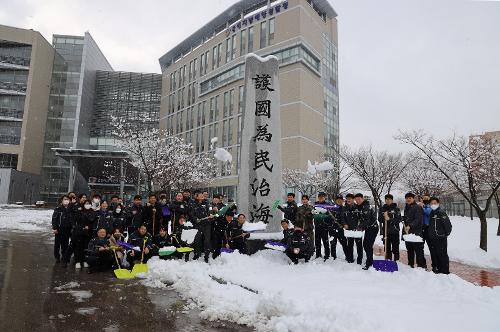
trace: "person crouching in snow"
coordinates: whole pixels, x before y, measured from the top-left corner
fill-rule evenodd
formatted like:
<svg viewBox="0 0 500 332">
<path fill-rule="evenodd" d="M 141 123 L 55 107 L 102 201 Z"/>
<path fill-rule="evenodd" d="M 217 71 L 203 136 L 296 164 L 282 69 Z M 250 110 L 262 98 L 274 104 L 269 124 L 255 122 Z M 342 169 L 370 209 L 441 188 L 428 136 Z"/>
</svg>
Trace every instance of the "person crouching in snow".
<svg viewBox="0 0 500 332">
<path fill-rule="evenodd" d="M 300 228 L 296 228 L 288 240 L 287 247 L 285 253 L 291 260 L 294 264 L 298 264 L 298 259 L 305 259 L 306 264 L 309 261 L 314 251 L 314 247 L 312 247 L 310 243 L 311 239 L 310 239 L 309 235 Z"/>
<path fill-rule="evenodd" d="M 123 242 L 124 240 L 124 236 L 121 231 L 120 227 L 116 227 L 115 229 L 114 227 L 112 234 L 109 238 L 109 242 L 112 249 L 115 249 L 117 257 L 120 263 L 123 261 L 124 255 L 124 249 L 118 245 L 117 241 L 119 241 Z M 121 267 L 117 267 L 115 268 L 119 268 Z"/>
<path fill-rule="evenodd" d="M 133 266 L 136 262 L 141 262 L 142 254 L 143 249 L 144 251 L 144 256 L 141 263 L 146 263 L 152 255 L 151 251 L 152 247 L 152 239 L 151 235 L 147 231 L 147 226 L 144 224 L 139 226 L 137 230 L 130 235 L 128 239 L 128 243 L 134 246 L 137 250 L 130 250 L 127 255 L 126 259 L 130 266 L 131 269 Z"/>
<path fill-rule="evenodd" d="M 92 239 L 89 243 L 88 250 L 88 254 L 86 258 L 87 262 L 89 266 L 88 273 L 91 273 L 95 271 L 102 271 L 110 268 L 114 259 L 109 240 L 107 236 L 106 228 L 102 227 L 97 230 L 97 236 Z"/>
<path fill-rule="evenodd" d="M 243 231 L 242 227 L 246 220 L 246 215 L 240 213 L 235 221 L 233 218 L 234 212 L 228 211 L 226 214 L 226 219 L 229 223 L 227 227 L 226 234 L 226 240 L 225 246 L 230 249 L 237 250 L 243 254 L 247 254 L 247 248 L 246 239 L 250 237 L 250 234 Z M 230 222 L 229 220 L 230 215 L 232 220 Z"/>
<path fill-rule="evenodd" d="M 281 244 L 286 245 L 287 245 L 288 242 L 294 231 L 294 229 L 292 228 L 290 228 L 290 224 L 289 220 L 285 219 L 284 219 L 282 220 L 281 221 L 281 226 L 283 230 L 283 238 L 280 242 Z"/>
<path fill-rule="evenodd" d="M 449 218 L 444 210 L 441 209 L 439 204 L 440 202 L 437 197 L 432 197 L 430 200 L 430 206 L 432 210 L 430 214 L 428 233 L 429 245 L 433 260 L 437 260 L 433 264 L 433 273 L 449 274 L 449 258 L 447 252 L 447 238 L 451 233 L 452 229 L 452 225 Z"/>
<path fill-rule="evenodd" d="M 182 240 L 182 232 L 183 230 L 187 230 L 194 229 L 194 227 L 192 226 L 186 226 L 186 219 L 184 215 L 181 215 L 176 218 L 177 226 L 175 227 L 175 231 L 171 236 L 172 245 L 176 247 L 176 248 L 185 247 L 189 247 L 192 245 L 185 242 L 187 241 Z M 186 262 L 189 261 L 189 257 L 190 253 L 189 252 L 183 253 L 181 253 L 177 252 L 175 257 L 180 259 L 184 256 Z"/>
<path fill-rule="evenodd" d="M 159 256 L 159 249 L 172 245 L 171 237 L 169 236 L 167 232 L 167 227 L 169 226 L 161 226 L 157 235 L 152 238 L 153 246 L 152 255 Z M 165 256 L 163 257 L 159 257 L 162 259 L 166 259 L 171 256 Z"/>
</svg>

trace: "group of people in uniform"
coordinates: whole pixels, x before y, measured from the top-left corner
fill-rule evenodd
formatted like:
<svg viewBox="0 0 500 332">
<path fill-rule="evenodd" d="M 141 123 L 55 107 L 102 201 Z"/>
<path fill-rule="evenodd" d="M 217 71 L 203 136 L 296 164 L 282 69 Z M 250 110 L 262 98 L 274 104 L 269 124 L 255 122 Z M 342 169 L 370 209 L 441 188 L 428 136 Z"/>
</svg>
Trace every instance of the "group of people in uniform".
<svg viewBox="0 0 500 332">
<path fill-rule="evenodd" d="M 69 193 L 60 198 L 59 204 L 54 210 L 52 218 L 52 228 L 55 236 L 54 255 L 57 263 L 67 266 L 74 255 L 74 268 L 88 268 L 89 273 L 113 267 L 132 266 L 138 262 L 144 263 L 165 247 L 193 247 L 193 260 L 203 257 L 207 263 L 211 254 L 214 259 L 224 250 L 237 250 L 244 255 L 248 253 L 246 241 L 251 233 L 244 230 L 246 215 L 238 212 L 236 204 L 231 199 L 225 204 L 223 195 L 215 194 L 210 201 L 208 192 L 196 191 L 192 199 L 190 190 L 183 190 L 169 202 L 167 194 L 149 194 L 145 203 L 140 195 L 135 195 L 129 205 L 125 205 L 123 199 L 117 196 L 110 197 L 109 202 L 96 193 L 89 197 L 85 194 Z M 432 262 L 432 272 L 449 274 L 449 261 L 447 253 L 447 238 L 451 231 L 451 223 L 444 210 L 440 208 L 438 198 L 427 195 L 417 198 L 411 192 L 405 195 L 406 204 L 403 217 L 392 195 L 385 195 L 385 203 L 377 214 L 366 198 L 361 194 L 336 195 L 334 201 L 329 201 L 326 193 L 320 192 L 315 203 L 311 205 L 308 195 L 302 195 L 300 205 L 295 200 L 295 194 L 289 192 L 286 203 L 277 207 L 284 213 L 281 223 L 284 232 L 281 243 L 287 256 L 296 264 L 303 258 L 307 263 L 315 254 L 316 259 L 337 259 L 337 242 L 341 246 L 347 262 L 361 264 L 366 255 L 363 269 L 368 270 L 373 264 L 373 247 L 378 234 L 382 235 L 387 259 L 399 261 L 399 248 L 401 239 L 411 234 L 423 241 L 406 240 L 409 266 L 426 268 L 427 264 L 424 254 L 424 242 L 429 246 Z M 195 228 L 196 234 L 192 242 L 183 240 L 183 231 Z M 190 260 L 189 252 L 175 254 L 168 257 Z M 363 236 L 350 236 L 351 232 Z M 356 246 L 356 260 L 353 254 Z M 136 250 L 126 250 L 132 247 Z"/>
<path fill-rule="evenodd" d="M 347 262 L 363 265 L 363 255 L 367 255 L 362 269 L 367 270 L 373 265 L 374 242 L 380 233 L 385 249 L 385 259 L 397 261 L 400 259 L 400 241 L 404 239 L 408 255 L 408 264 L 413 267 L 428 268 L 424 252 L 424 246 L 426 242 L 431 256 L 432 272 L 449 274 L 449 260 L 447 252 L 447 237 L 451 234 L 452 225 L 446 213 L 440 206 L 440 199 L 426 194 L 419 197 L 410 192 L 405 195 L 405 204 L 403 216 L 391 193 L 384 196 L 385 203 L 378 212 L 361 193 L 357 194 L 337 195 L 333 201 L 328 201 L 326 193 L 320 192 L 316 201 L 311 205 L 307 195 L 302 195 L 300 207 L 296 202 L 294 193 L 288 193 L 286 204 L 278 208 L 285 214 L 281 223 L 283 230 L 282 244 L 286 245 L 286 253 L 296 265 L 300 259 L 310 260 L 315 253 L 316 259 L 323 258 L 326 262 L 331 256 L 335 261 L 337 242 L 341 246 Z M 354 254 L 354 247 L 356 247 L 356 260 Z"/>
</svg>

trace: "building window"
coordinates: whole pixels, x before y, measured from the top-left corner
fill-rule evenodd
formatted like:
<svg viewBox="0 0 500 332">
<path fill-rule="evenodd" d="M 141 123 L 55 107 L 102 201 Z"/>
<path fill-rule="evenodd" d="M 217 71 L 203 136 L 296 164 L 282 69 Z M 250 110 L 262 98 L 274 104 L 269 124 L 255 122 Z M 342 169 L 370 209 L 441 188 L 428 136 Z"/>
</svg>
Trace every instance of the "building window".
<svg viewBox="0 0 500 332">
<path fill-rule="evenodd" d="M 15 169 L 17 168 L 18 160 L 18 155 L 16 154 L 0 153 L 0 168 L 11 168 Z"/>
<path fill-rule="evenodd" d="M 230 61 L 231 57 L 231 50 L 232 48 L 230 44 L 231 39 L 229 38 L 227 39 L 226 40 L 226 63 L 228 63 Z"/>
<path fill-rule="evenodd" d="M 240 56 L 244 55 L 246 52 L 246 42 L 247 44 L 246 37 L 246 29 L 240 31 Z"/>
<path fill-rule="evenodd" d="M 229 93 L 229 116 L 231 116 L 233 115 L 234 103 L 234 89 L 231 89 Z"/>
<path fill-rule="evenodd" d="M 226 147 L 228 145 L 226 139 L 226 132 L 227 124 L 227 120 L 225 120 L 223 121 L 222 130 L 222 147 Z"/>
<path fill-rule="evenodd" d="M 20 143 L 21 135 L 22 121 L 0 121 L 0 144 L 6 144 L 19 145 Z"/>
<path fill-rule="evenodd" d="M 205 56 L 205 61 L 204 72 L 203 74 L 205 75 L 207 73 L 209 64 L 210 52 L 208 51 L 206 51 Z"/>
<path fill-rule="evenodd" d="M 225 92 L 224 95 L 223 115 L 224 119 L 225 118 L 228 116 L 229 108 L 229 92 Z"/>
<path fill-rule="evenodd" d="M 203 101 L 202 110 L 202 125 L 205 125 L 206 121 L 206 115 L 205 117 L 206 111 L 206 106 L 207 102 L 205 101 Z"/>
<path fill-rule="evenodd" d="M 231 58 L 232 60 L 236 58 L 237 47 L 236 38 L 236 34 L 232 36 L 231 41 L 232 50 L 231 53 Z"/>
<path fill-rule="evenodd" d="M 243 111 L 245 106 L 245 103 L 244 86 L 240 86 L 239 89 L 239 95 L 238 112 L 240 115 Z"/>
<path fill-rule="evenodd" d="M 203 53 L 202 55 L 201 53 L 200 66 L 200 76 L 203 76 L 204 75 L 204 71 L 205 57 L 205 53 Z"/>
<path fill-rule="evenodd" d="M 260 48 L 265 48 L 266 46 L 267 34 L 266 30 L 267 24 L 267 22 L 263 21 L 265 22 L 261 22 L 260 29 Z"/>
<path fill-rule="evenodd" d="M 193 65 L 193 80 L 195 80 L 197 75 L 197 60 L 198 62 L 197 57 L 195 60 L 194 58 Z"/>
<path fill-rule="evenodd" d="M 216 46 L 213 47 L 212 58 L 212 70 L 213 70 L 218 67 L 217 63 L 218 55 L 217 50 L 218 52 L 218 47 Z"/>
<path fill-rule="evenodd" d="M 214 121 L 214 111 L 215 113 L 214 103 L 215 101 L 213 97 L 211 98 L 210 99 L 210 106 L 209 117 L 209 121 L 210 123 Z"/>
<path fill-rule="evenodd" d="M 254 34 L 254 27 L 249 27 L 248 32 L 248 48 L 247 48 L 249 53 L 252 52 L 253 52 L 253 48 Z"/>
<path fill-rule="evenodd" d="M 215 106 L 214 117 L 214 121 L 218 121 L 219 111 L 219 107 L 220 103 L 219 102 L 219 98 L 220 96 L 219 95 L 215 97 Z"/>
<path fill-rule="evenodd" d="M 275 18 L 270 18 L 268 22 L 269 22 L 268 31 L 268 44 L 271 46 L 274 40 L 275 30 Z"/>
<path fill-rule="evenodd" d="M 219 67 L 221 62 L 222 56 L 222 43 L 219 43 L 217 47 L 217 55 L 218 53 L 217 62 L 217 67 Z"/>
<path fill-rule="evenodd" d="M 227 133 L 227 137 L 226 142 L 227 140 L 227 145 L 230 146 L 232 145 L 232 133 L 233 119 L 230 118 L 228 121 Z"/>
<path fill-rule="evenodd" d="M 189 81 L 191 82 L 193 78 L 192 76 L 193 72 L 193 61 L 190 61 L 189 66 Z"/>
<path fill-rule="evenodd" d="M 237 140 L 237 144 L 241 144 L 242 127 L 242 116 L 240 116 L 242 115 L 238 116 L 238 123 Z"/>
</svg>

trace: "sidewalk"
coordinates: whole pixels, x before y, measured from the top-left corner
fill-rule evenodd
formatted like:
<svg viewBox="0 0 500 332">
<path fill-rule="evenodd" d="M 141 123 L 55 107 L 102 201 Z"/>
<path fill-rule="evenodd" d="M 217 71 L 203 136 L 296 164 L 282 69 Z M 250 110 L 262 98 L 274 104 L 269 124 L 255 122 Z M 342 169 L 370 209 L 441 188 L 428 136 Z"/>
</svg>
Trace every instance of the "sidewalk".
<svg viewBox="0 0 500 332">
<path fill-rule="evenodd" d="M 467 265 L 458 262 L 450 261 L 450 272 L 460 277 L 465 280 L 480 286 L 487 286 L 489 287 L 500 286 L 500 269 L 490 269 Z M 400 262 L 404 264 L 408 264 L 407 256 L 407 252 L 404 250 L 400 250 Z M 383 246 L 376 246 L 374 249 L 374 255 L 379 256 L 384 256 L 383 250 Z M 429 270 L 431 261 L 430 256 L 426 255 L 426 259 Z"/>
</svg>

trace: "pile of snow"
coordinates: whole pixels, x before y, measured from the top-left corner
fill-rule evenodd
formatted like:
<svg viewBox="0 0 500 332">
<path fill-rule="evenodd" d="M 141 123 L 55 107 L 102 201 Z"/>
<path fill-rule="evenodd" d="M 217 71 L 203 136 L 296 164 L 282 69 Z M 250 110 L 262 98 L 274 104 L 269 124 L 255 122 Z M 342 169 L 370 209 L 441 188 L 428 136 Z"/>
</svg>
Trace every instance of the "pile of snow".
<svg viewBox="0 0 500 332">
<path fill-rule="evenodd" d="M 0 229 L 5 229 L 19 231 L 50 231 L 51 227 L 51 219 L 53 210 L 24 208 L 18 206 L 14 207 L 10 206 L 2 206 L 0 209 Z"/>
<path fill-rule="evenodd" d="M 403 237 L 404 241 L 407 242 L 419 243 L 423 242 L 423 238 L 417 235 L 413 234 L 404 234 Z"/>
<path fill-rule="evenodd" d="M 255 327 L 259 331 L 399 331 L 420 332 L 424 326 L 427 331 L 498 331 L 500 327 L 498 312 L 500 305 L 500 287 L 491 288 L 476 286 L 454 275 L 436 275 L 420 269 L 411 269 L 404 265 L 399 265 L 400 271 L 395 273 L 384 273 L 373 270 L 363 271 L 359 265 L 337 261 L 314 260 L 307 264 L 290 265 L 289 260 L 282 252 L 266 250 L 251 256 L 236 254 L 225 254 L 207 264 L 199 261 L 187 262 L 180 260 L 165 261 L 154 258 L 149 261 L 149 273 L 144 283 L 152 287 L 171 287 L 180 293 L 182 297 L 195 301 L 200 308 L 202 318 L 210 320 L 226 320 Z M 416 322 L 409 322 L 405 313 L 420 313 Z M 402 314 L 387 313 L 387 308 L 404 308 Z M 463 320 L 460 315 L 464 313 L 473 318 Z"/>
<path fill-rule="evenodd" d="M 77 302 L 85 302 L 83 301 L 90 298 L 93 296 L 92 292 L 91 292 L 87 290 L 76 290 L 74 289 L 81 286 L 78 282 L 73 281 L 68 283 L 67 283 L 57 287 L 53 287 L 57 294 L 69 294 L 74 297 L 76 303 Z"/>
<path fill-rule="evenodd" d="M 226 150 L 222 148 L 216 148 L 216 150 L 214 156 L 219 161 L 231 163 L 232 161 L 232 155 Z"/>
<path fill-rule="evenodd" d="M 267 228 L 267 224 L 266 224 L 262 222 L 256 222 L 252 223 L 247 221 L 242 225 L 242 230 L 246 232 L 250 232 L 259 231 L 265 230 Z"/>
<path fill-rule="evenodd" d="M 196 235 L 197 231 L 196 229 L 189 229 L 187 230 L 183 230 L 182 233 L 181 237 L 182 241 L 184 241 L 189 244 L 192 244 Z M 185 226 L 190 227 L 194 226 L 193 225 L 191 222 L 187 222 L 186 221 Z"/>
<path fill-rule="evenodd" d="M 362 238 L 364 234 L 364 232 L 362 231 L 344 230 L 344 233 L 345 237 L 350 238 Z"/>
<path fill-rule="evenodd" d="M 333 169 L 334 168 L 333 164 L 329 161 L 325 161 L 320 163 L 316 162 L 315 161 L 313 165 L 310 160 L 308 160 L 307 165 L 307 170 L 311 175 L 315 175 L 317 172 L 328 171 Z"/>
</svg>

